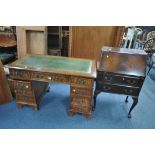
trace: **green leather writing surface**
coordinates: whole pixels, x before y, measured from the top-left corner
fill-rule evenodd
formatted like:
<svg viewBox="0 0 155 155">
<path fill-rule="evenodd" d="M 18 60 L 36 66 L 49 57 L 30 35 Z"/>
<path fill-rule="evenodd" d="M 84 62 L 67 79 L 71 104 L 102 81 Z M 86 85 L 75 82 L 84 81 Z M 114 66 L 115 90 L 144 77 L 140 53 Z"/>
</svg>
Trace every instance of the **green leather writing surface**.
<svg viewBox="0 0 155 155">
<path fill-rule="evenodd" d="M 91 60 L 74 59 L 65 57 L 58 57 L 36 56 L 29 56 L 24 59 L 20 61 L 18 61 L 16 65 L 20 66 L 24 66 L 37 68 L 44 69 L 53 69 L 58 70 L 69 71 L 78 72 L 89 73 L 91 72 L 92 62 Z"/>
</svg>

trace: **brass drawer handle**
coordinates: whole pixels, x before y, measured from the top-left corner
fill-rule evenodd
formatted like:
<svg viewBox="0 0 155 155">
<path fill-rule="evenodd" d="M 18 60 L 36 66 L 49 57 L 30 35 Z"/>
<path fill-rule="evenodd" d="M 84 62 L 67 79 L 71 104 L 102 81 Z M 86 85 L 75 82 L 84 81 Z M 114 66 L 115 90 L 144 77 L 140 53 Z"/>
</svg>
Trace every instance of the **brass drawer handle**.
<svg viewBox="0 0 155 155">
<path fill-rule="evenodd" d="M 25 86 L 28 90 L 29 86 L 28 85 Z"/>
<path fill-rule="evenodd" d="M 128 90 L 129 89 L 125 89 L 125 93 L 130 93 L 130 94 L 134 91 L 132 89 Z"/>
<path fill-rule="evenodd" d="M 49 77 L 48 76 L 48 80 L 51 80 L 53 78 Z"/>
<path fill-rule="evenodd" d="M 103 89 L 108 91 L 109 90 L 112 88 L 108 86 L 104 86 Z"/>
<path fill-rule="evenodd" d="M 87 85 L 87 80 L 85 79 L 81 79 L 83 78 L 77 80 L 77 84 L 80 84 Z"/>
<path fill-rule="evenodd" d="M 71 90 L 75 93 L 76 91 L 76 89 Z"/>
<path fill-rule="evenodd" d="M 106 75 L 105 80 L 110 81 L 112 80 L 112 77 L 107 77 Z"/>
<path fill-rule="evenodd" d="M 134 79 L 131 83 L 130 81 L 130 84 L 135 84 L 136 82 Z"/>
<path fill-rule="evenodd" d="M 128 80 L 126 81 L 130 84 L 135 84 L 137 82 L 134 80 Z"/>
</svg>

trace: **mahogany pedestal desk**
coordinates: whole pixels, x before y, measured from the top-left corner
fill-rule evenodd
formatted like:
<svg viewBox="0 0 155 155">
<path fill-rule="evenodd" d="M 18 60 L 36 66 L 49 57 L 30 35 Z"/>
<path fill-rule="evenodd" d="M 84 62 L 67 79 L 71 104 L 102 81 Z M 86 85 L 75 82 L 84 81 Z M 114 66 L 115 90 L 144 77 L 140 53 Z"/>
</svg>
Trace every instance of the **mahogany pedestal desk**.
<svg viewBox="0 0 155 155">
<path fill-rule="evenodd" d="M 41 98 L 46 91 L 49 82 L 54 82 L 70 84 L 71 85 L 70 92 L 71 97 L 70 98 L 70 106 L 68 114 L 72 115 L 77 112 L 85 115 L 86 117 L 90 117 L 92 112 L 93 88 L 94 79 L 96 78 L 96 65 L 95 61 L 91 60 L 80 59 L 63 57 L 53 56 L 28 55 L 24 58 L 18 60 L 11 64 L 7 65 L 9 69 L 10 73 L 10 85 L 15 91 L 16 100 L 17 106 L 28 105 L 34 107 L 37 111 L 39 107 L 39 102 Z"/>
<path fill-rule="evenodd" d="M 129 111 L 128 116 L 130 119 L 131 117 L 131 112 L 138 102 L 138 97 L 146 75 L 146 62 L 147 54 L 142 50 L 128 49 L 107 47 L 103 47 L 101 53 L 101 55 L 97 71 L 96 88 L 94 94 L 94 105 L 93 110 L 95 109 L 96 103 L 96 98 L 99 93 L 102 92 L 114 93 L 127 95 L 126 102 L 128 102 L 128 96 L 131 96 L 133 99 L 133 103 Z"/>
</svg>

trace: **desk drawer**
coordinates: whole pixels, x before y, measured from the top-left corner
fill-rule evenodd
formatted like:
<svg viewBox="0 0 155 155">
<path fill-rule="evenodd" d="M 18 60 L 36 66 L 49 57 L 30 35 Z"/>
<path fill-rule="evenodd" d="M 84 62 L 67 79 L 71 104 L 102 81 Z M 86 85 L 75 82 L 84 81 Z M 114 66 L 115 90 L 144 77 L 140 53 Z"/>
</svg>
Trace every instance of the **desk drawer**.
<svg viewBox="0 0 155 155">
<path fill-rule="evenodd" d="M 91 97 L 93 93 L 93 89 L 88 89 L 79 87 L 75 87 L 71 86 L 70 91 L 72 95 L 77 96 L 78 95 L 87 96 Z"/>
<path fill-rule="evenodd" d="M 57 82 L 60 83 L 58 82 L 63 83 L 69 83 L 69 76 L 67 75 L 53 74 L 52 74 L 48 73 L 50 74 L 45 74 L 44 78 L 46 78 L 44 79 L 50 81 L 55 82 Z"/>
<path fill-rule="evenodd" d="M 94 80 L 89 78 L 77 77 L 71 77 L 71 84 L 75 85 L 79 85 L 89 87 L 91 86 L 92 88 Z"/>
<path fill-rule="evenodd" d="M 142 79 L 138 77 L 133 77 L 127 76 L 116 74 L 109 73 L 103 72 L 99 72 L 98 75 L 98 80 L 104 82 L 104 83 L 117 84 L 131 86 L 138 87 L 142 86 L 144 79 Z"/>
<path fill-rule="evenodd" d="M 34 71 L 30 71 L 18 70 L 10 69 L 10 77 L 14 79 L 22 79 L 31 80 L 33 79 L 37 80 L 41 80 L 51 82 L 69 83 L 70 77 L 67 75 L 58 74 L 52 73 L 38 72 Z"/>
<path fill-rule="evenodd" d="M 9 69 L 10 75 L 11 78 L 14 79 L 31 79 L 31 76 L 29 71 L 22 70 L 14 69 Z"/>
<path fill-rule="evenodd" d="M 31 82 L 23 81 L 15 81 L 14 79 L 14 86 L 15 90 L 20 90 L 31 91 L 32 89 L 32 87 Z"/>
<path fill-rule="evenodd" d="M 16 101 L 20 103 L 21 102 L 27 104 L 31 103 L 32 104 L 36 104 L 35 98 L 34 95 L 30 94 L 32 95 L 30 95 L 16 94 Z"/>
<path fill-rule="evenodd" d="M 140 91 L 140 88 L 130 87 L 121 86 L 115 85 L 105 84 L 101 84 L 97 83 L 96 87 L 97 89 L 98 90 L 111 93 L 124 94 L 125 95 L 138 96 Z"/>
<path fill-rule="evenodd" d="M 76 112 L 83 113 L 89 113 L 92 109 L 91 98 L 87 98 L 73 97 L 71 95 L 71 98 L 70 109 Z"/>
</svg>

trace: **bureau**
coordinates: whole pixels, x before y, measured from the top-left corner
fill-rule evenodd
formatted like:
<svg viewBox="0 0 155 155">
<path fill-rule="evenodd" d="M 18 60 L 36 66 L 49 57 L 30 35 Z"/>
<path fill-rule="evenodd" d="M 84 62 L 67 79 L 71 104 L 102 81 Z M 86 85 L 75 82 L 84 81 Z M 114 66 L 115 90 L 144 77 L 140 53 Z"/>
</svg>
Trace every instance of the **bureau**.
<svg viewBox="0 0 155 155">
<path fill-rule="evenodd" d="M 53 56 L 28 55 L 22 59 L 20 59 L 11 64 L 5 66 L 8 67 L 10 72 L 9 81 L 10 86 L 15 93 L 16 99 L 16 103 L 19 108 L 25 105 L 31 106 L 38 110 L 39 108 L 39 102 L 41 98 L 46 91 L 48 87 L 48 83 L 51 82 L 70 84 L 70 106 L 68 112 L 69 115 L 73 115 L 75 113 L 80 113 L 86 116 L 86 117 L 90 117 L 91 115 L 93 103 L 93 88 L 94 80 L 96 77 L 96 65 L 95 61 L 82 59 L 72 58 Z"/>
<path fill-rule="evenodd" d="M 133 99 L 133 103 L 128 113 L 128 117 L 131 118 L 131 112 L 138 102 L 138 97 L 144 81 L 146 73 L 146 61 L 147 55 L 143 50 L 129 49 L 121 48 L 107 47 L 103 47 L 101 51 L 100 61 L 99 61 L 97 69 L 97 73 L 96 86 L 94 94 L 94 103 L 93 110 L 95 110 L 96 104 L 96 100 L 97 96 L 100 92 L 104 92 L 120 94 L 127 95 L 125 102 L 128 102 L 128 96 L 131 96 Z"/>
</svg>

